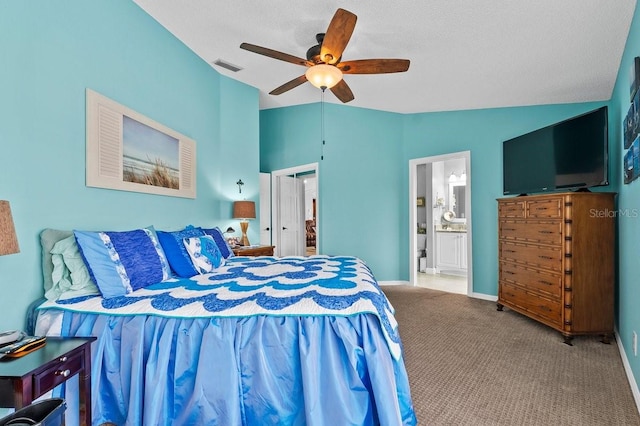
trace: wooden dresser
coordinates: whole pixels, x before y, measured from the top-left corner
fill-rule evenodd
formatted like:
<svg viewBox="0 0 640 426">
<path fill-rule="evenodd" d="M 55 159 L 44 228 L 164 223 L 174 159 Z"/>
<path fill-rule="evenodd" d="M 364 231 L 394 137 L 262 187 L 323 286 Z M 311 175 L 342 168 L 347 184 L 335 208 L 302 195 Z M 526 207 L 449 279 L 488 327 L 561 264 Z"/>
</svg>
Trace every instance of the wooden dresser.
<svg viewBox="0 0 640 426">
<path fill-rule="evenodd" d="M 614 328 L 614 288 L 615 210 L 614 193 L 572 192 L 506 198 L 498 200 L 499 232 L 499 278 L 498 311 L 505 306 L 562 332 L 566 343 L 571 344 L 572 336 L 582 334 L 603 334 L 603 342 L 608 342 Z"/>
</svg>

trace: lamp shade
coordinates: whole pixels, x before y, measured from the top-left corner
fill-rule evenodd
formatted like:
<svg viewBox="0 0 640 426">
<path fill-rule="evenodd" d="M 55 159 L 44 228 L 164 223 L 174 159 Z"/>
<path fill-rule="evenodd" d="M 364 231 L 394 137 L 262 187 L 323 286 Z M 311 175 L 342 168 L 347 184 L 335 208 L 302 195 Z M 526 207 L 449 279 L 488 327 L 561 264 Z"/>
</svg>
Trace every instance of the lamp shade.
<svg viewBox="0 0 640 426">
<path fill-rule="evenodd" d="M 342 71 L 333 65 L 319 64 L 320 65 L 315 65 L 308 68 L 305 74 L 308 81 L 317 88 L 331 88 L 337 84 L 343 77 Z"/>
<path fill-rule="evenodd" d="M 256 219 L 255 206 L 255 202 L 251 201 L 236 201 L 233 205 L 233 218 L 238 219 Z"/>
<path fill-rule="evenodd" d="M 5 255 L 17 253 L 19 252 L 19 248 L 16 234 L 11 212 L 10 206 L 8 201 L 0 200 L 0 255 Z"/>
</svg>

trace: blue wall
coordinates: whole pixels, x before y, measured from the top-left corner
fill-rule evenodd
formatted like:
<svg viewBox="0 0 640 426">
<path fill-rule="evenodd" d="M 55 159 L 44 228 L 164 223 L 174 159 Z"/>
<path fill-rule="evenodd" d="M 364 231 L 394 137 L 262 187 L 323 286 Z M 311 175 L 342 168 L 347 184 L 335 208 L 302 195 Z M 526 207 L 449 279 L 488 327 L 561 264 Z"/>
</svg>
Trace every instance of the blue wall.
<svg viewBox="0 0 640 426">
<path fill-rule="evenodd" d="M 638 268 L 640 248 L 640 180 L 636 180 L 628 184 L 622 184 L 621 172 L 618 172 L 618 212 L 619 272 L 619 284 L 617 298 L 617 309 L 618 313 L 617 326 L 629 364 L 633 372 L 636 383 L 640 380 L 640 358 L 633 356 L 632 341 L 632 332 L 640 333 L 640 288 L 638 276 Z M 630 107 L 629 88 L 629 74 L 632 67 L 634 57 L 640 56 L 640 7 L 637 3 L 636 9 L 619 72 L 610 107 L 611 124 L 615 129 L 616 133 L 613 145 L 613 153 L 618 164 L 622 164 L 624 156 L 623 145 L 622 123 Z"/>
<path fill-rule="evenodd" d="M 260 117 L 261 159 L 261 170 L 266 172 L 315 162 L 319 163 L 319 234 L 323 254 L 354 255 L 366 260 L 380 280 L 394 280 L 401 276 L 400 261 L 398 254 L 401 250 L 399 234 L 399 227 L 402 220 L 400 206 L 406 198 L 401 188 L 406 176 L 399 174 L 402 167 L 402 115 L 325 103 L 325 144 L 322 150 L 320 104 L 314 104 L 261 111 Z"/>
<path fill-rule="evenodd" d="M 0 329 L 23 328 L 25 311 L 29 303 L 43 294 L 38 235 L 43 228 L 122 230 L 152 225 L 160 229 L 177 229 L 187 224 L 228 226 L 235 223 L 230 219 L 232 201 L 240 198 L 235 182 L 240 178 L 245 182 L 242 197 L 258 201 L 259 181 L 259 153 L 258 90 L 221 76 L 130 0 L 46 1 L 3 0 L 0 4 L 0 134 L 0 199 L 10 200 L 21 250 L 19 254 L 0 257 Z M 90 88 L 195 140 L 197 145 L 197 199 L 187 199 L 85 187 L 85 91 Z M 248 237 L 258 239 L 257 226 Z"/>
</svg>

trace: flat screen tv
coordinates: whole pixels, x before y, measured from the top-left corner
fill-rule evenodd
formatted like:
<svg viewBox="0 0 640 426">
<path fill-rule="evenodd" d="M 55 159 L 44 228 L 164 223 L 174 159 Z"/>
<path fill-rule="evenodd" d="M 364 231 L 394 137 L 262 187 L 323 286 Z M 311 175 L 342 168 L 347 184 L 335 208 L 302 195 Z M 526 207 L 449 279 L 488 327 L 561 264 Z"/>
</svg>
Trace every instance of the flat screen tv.
<svg viewBox="0 0 640 426">
<path fill-rule="evenodd" d="M 586 189 L 596 186 L 608 185 L 608 131 L 607 106 L 534 131 L 503 142 L 503 195 L 511 195 L 582 189 Z"/>
</svg>

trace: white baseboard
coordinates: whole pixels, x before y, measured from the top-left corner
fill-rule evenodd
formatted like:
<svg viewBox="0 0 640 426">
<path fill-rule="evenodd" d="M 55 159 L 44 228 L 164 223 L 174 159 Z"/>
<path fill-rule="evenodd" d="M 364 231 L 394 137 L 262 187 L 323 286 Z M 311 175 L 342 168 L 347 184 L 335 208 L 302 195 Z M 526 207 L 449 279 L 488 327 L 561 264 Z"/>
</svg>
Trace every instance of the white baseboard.
<svg viewBox="0 0 640 426">
<path fill-rule="evenodd" d="M 469 297 L 471 297 L 483 300 L 492 301 L 496 302 L 498 299 L 498 297 L 493 295 L 489 295 L 480 293 L 476 293 L 474 292 L 470 294 Z"/>
<path fill-rule="evenodd" d="M 619 349 L 624 368 L 634 399 L 637 409 L 640 414 L 640 391 L 637 383 L 633 375 L 633 372 L 629 363 L 620 337 L 617 328 L 614 332 L 616 340 L 617 345 Z"/>
<path fill-rule="evenodd" d="M 497 296 L 478 293 L 474 292 L 466 296 L 470 297 L 490 301 L 496 302 L 499 298 Z M 381 286 L 407 285 L 411 285 L 409 281 L 393 280 L 395 281 L 380 281 L 377 283 Z"/>
<path fill-rule="evenodd" d="M 401 281 L 397 280 L 399 281 L 378 281 L 378 284 L 381 286 L 403 285 L 410 285 L 409 281 Z"/>
</svg>

